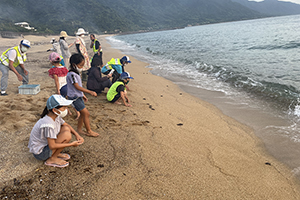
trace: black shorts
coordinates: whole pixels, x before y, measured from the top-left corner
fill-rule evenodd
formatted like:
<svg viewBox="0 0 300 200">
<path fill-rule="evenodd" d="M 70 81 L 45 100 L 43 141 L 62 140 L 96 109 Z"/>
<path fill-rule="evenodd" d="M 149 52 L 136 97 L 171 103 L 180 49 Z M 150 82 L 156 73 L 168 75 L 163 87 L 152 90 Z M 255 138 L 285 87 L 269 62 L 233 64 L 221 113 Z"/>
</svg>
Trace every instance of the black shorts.
<svg viewBox="0 0 300 200">
<path fill-rule="evenodd" d="M 121 96 L 119 92 L 113 99 L 113 100 L 109 102 L 113 103 L 116 102 Z"/>
</svg>

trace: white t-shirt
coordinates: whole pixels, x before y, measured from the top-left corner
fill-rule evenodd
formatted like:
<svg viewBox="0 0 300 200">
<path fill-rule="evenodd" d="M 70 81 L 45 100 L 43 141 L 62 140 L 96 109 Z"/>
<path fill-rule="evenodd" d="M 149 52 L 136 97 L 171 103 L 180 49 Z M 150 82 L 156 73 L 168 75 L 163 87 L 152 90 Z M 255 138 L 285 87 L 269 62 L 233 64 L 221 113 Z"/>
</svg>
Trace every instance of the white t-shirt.
<svg viewBox="0 0 300 200">
<path fill-rule="evenodd" d="M 44 147 L 48 145 L 47 137 L 48 138 L 57 139 L 57 135 L 59 134 L 61 127 L 61 125 L 65 123 L 65 122 L 61 117 L 57 116 L 55 120 L 55 121 L 50 117 L 47 115 L 42 118 L 38 120 L 36 124 L 34 126 L 31 132 L 28 146 L 29 150 L 29 152 L 36 154 L 40 154 L 43 150 Z"/>
<path fill-rule="evenodd" d="M 17 54 L 17 53 L 15 49 L 12 49 L 7 52 L 8 59 L 14 62 L 16 60 Z M 19 52 L 21 52 L 20 48 L 18 45 Z M 20 62 L 20 64 L 25 64 L 22 62 Z M 23 56 L 22 52 L 21 55 Z"/>
</svg>

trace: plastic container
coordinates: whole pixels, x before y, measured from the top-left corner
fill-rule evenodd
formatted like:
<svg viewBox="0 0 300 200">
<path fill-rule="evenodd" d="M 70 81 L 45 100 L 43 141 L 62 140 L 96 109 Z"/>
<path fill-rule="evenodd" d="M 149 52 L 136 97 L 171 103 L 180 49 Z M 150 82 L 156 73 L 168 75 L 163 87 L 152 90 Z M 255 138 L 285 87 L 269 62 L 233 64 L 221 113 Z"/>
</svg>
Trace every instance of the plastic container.
<svg viewBox="0 0 300 200">
<path fill-rule="evenodd" d="M 18 87 L 19 91 L 19 94 L 25 94 L 34 95 L 40 92 L 40 85 L 38 84 L 31 85 L 27 84 L 29 85 L 22 85 Z"/>
</svg>

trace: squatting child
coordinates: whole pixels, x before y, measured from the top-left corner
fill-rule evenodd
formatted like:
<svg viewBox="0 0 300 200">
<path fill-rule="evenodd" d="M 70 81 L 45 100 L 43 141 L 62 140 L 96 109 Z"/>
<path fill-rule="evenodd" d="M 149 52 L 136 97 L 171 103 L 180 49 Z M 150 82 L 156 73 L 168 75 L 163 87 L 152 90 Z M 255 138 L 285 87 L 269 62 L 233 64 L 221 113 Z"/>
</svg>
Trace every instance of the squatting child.
<svg viewBox="0 0 300 200">
<path fill-rule="evenodd" d="M 65 147 L 69 147 L 72 146 L 76 147 L 84 142 L 84 139 L 68 124 L 61 118 L 65 117 L 67 114 L 67 106 L 73 102 L 66 99 L 60 95 L 52 95 L 48 100 L 45 108 L 40 118 L 34 126 L 31 132 L 28 146 L 29 150 L 33 154 L 36 159 L 45 161 L 45 165 L 56 167 L 65 167 L 70 164 L 66 160 L 70 159 L 70 155 L 65 153 L 61 153 Z M 75 135 L 77 141 L 70 142 L 72 138 L 71 134 Z"/>
</svg>

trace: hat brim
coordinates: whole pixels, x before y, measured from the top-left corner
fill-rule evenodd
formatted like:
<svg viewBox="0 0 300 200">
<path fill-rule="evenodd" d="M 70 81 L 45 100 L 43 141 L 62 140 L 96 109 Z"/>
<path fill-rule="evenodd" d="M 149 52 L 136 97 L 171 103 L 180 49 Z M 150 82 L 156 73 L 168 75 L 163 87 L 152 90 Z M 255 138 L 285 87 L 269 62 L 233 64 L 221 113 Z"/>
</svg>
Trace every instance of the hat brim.
<svg viewBox="0 0 300 200">
<path fill-rule="evenodd" d="M 25 46 L 26 47 L 31 48 L 29 45 L 21 43 L 21 45 Z"/>
<path fill-rule="evenodd" d="M 73 100 L 65 100 L 61 102 L 59 102 L 60 106 L 68 106 L 72 104 L 73 102 Z"/>
</svg>

